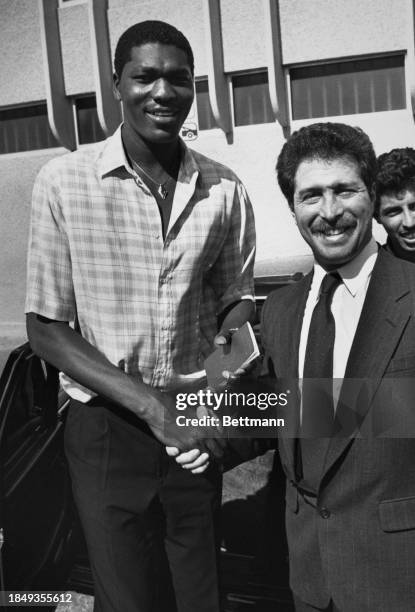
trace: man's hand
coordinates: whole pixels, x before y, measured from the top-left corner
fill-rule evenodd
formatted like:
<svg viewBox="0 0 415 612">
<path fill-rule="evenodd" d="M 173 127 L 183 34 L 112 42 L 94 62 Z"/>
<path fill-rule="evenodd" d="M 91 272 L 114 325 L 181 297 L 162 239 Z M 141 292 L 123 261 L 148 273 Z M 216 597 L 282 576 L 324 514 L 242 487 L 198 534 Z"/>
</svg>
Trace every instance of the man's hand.
<svg viewBox="0 0 415 612">
<path fill-rule="evenodd" d="M 145 420 L 158 440 L 162 442 L 166 447 L 174 447 L 180 452 L 198 450 L 202 453 L 207 454 L 219 460 L 222 456 L 226 441 L 221 438 L 222 434 L 221 429 L 213 425 L 208 427 L 188 425 L 183 426 L 179 426 L 176 421 L 178 414 L 174 400 L 167 394 L 156 391 L 152 389 L 152 403 L 147 412 Z M 187 409 L 185 416 L 192 418 L 198 418 L 203 415 L 203 411 L 200 406 L 198 410 L 192 409 Z M 187 463 L 186 459 L 183 463 Z"/>
<path fill-rule="evenodd" d="M 240 377 L 248 374 L 255 368 L 256 364 L 256 360 L 255 360 L 243 368 L 239 368 L 232 372 L 225 370 L 221 373 L 225 381 L 221 384 L 221 388 L 225 388 L 228 382 L 239 379 Z M 214 341 L 214 345 L 217 347 L 223 346 L 232 342 L 232 336 L 239 328 L 230 328 L 228 329 L 221 329 L 219 333 L 215 336 Z"/>
<path fill-rule="evenodd" d="M 192 449 L 192 450 L 180 453 L 179 449 L 175 447 L 166 447 L 166 451 L 169 456 L 176 458 L 176 462 L 184 468 L 182 469 L 190 470 L 194 474 L 199 474 L 204 472 L 208 467 L 210 463 L 209 454 L 205 452 L 202 452 L 198 449 Z"/>
<path fill-rule="evenodd" d="M 188 451 L 182 452 L 176 447 L 167 446 L 166 451 L 169 456 L 174 457 L 177 463 L 185 469 L 190 471 L 195 474 L 203 473 L 208 467 L 210 463 L 210 454 L 207 452 L 203 452 L 198 448 L 194 448 Z M 199 418 L 202 416 L 213 416 L 217 418 L 215 414 L 205 406 L 199 406 L 196 411 Z M 226 442 L 222 436 L 221 440 L 222 444 L 222 455 Z M 223 437 L 223 427 L 217 426 L 218 431 Z"/>
</svg>

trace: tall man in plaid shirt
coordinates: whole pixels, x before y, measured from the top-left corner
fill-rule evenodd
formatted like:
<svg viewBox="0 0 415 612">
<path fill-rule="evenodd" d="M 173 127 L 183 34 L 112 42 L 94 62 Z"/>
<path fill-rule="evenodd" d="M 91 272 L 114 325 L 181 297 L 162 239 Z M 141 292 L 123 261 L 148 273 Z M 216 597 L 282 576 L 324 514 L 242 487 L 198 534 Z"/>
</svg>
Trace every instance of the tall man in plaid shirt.
<svg viewBox="0 0 415 612">
<path fill-rule="evenodd" d="M 171 574 L 179 612 L 218 612 L 215 517 L 219 508 L 220 477 L 213 461 L 206 472 L 194 475 L 207 456 L 221 456 L 221 442 L 201 428 L 177 427 L 174 400 L 166 392 L 189 387 L 203 375 L 203 361 L 217 342 L 224 342 L 229 329 L 240 326 L 252 315 L 253 303 L 254 222 L 251 206 L 241 183 L 230 170 L 187 148 L 178 135 L 194 98 L 193 55 L 187 39 L 173 27 L 161 22 L 143 22 L 128 29 L 120 38 L 115 53 L 114 92 L 123 105 L 124 122 L 111 138 L 48 162 L 38 175 L 34 189 L 28 269 L 27 322 L 29 339 L 35 352 L 61 370 L 63 386 L 71 397 L 65 439 L 75 498 L 86 535 L 95 585 L 95 610 L 123 612 L 172 612 L 174 604 L 166 603 L 167 583 L 163 578 L 163 564 Z M 165 445 L 178 448 L 186 471 L 166 452 Z"/>
</svg>

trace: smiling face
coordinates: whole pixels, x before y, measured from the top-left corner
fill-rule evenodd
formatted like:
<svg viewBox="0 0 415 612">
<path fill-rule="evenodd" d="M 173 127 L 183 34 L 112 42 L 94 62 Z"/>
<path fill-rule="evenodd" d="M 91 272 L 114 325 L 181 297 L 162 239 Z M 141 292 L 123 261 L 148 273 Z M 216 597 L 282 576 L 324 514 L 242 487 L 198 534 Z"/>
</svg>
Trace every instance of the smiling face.
<svg viewBox="0 0 415 612">
<path fill-rule="evenodd" d="M 357 162 L 348 157 L 340 157 L 329 161 L 321 159 L 306 159 L 300 163 L 295 174 L 294 187 L 294 214 L 300 232 L 313 251 L 315 259 L 327 270 L 333 270 L 353 260 L 370 240 L 372 233 L 373 199 L 362 180 Z"/>
<path fill-rule="evenodd" d="M 194 95 L 193 77 L 186 53 L 182 50 L 174 46 L 157 43 L 147 43 L 131 49 L 130 61 L 125 64 L 122 70 L 121 76 L 114 76 L 114 84 L 117 97 L 122 101 L 124 116 L 124 128 L 130 139 L 147 142 L 153 144 L 161 144 L 175 141 L 192 104 Z"/>
<path fill-rule="evenodd" d="M 387 232 L 393 248 L 395 252 L 398 256 L 415 262 L 415 192 L 412 190 L 403 190 L 402 192 L 396 193 L 387 193 L 381 196 L 380 199 L 378 218 Z"/>
</svg>

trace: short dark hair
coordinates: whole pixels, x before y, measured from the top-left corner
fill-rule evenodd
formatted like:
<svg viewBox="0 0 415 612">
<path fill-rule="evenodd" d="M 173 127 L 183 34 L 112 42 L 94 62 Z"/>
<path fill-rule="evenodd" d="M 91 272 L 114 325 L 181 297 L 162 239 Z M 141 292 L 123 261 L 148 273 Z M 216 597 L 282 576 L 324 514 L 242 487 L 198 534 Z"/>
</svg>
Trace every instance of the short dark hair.
<svg viewBox="0 0 415 612">
<path fill-rule="evenodd" d="M 405 148 L 397 148 L 383 154 L 378 157 L 378 169 L 376 179 L 376 195 L 375 214 L 378 214 L 380 205 L 380 197 L 387 193 L 397 194 L 402 191 L 408 189 L 415 192 L 415 149 L 407 147 Z"/>
<path fill-rule="evenodd" d="M 300 163 L 305 160 L 321 159 L 329 161 L 341 157 L 348 157 L 354 160 L 359 166 L 361 177 L 370 193 L 373 189 L 376 173 L 376 156 L 371 142 L 368 136 L 359 128 L 340 123 L 317 123 L 306 126 L 293 133 L 284 145 L 279 155 L 276 167 L 279 185 L 291 208 L 293 209 L 294 185 L 295 174 Z"/>
<path fill-rule="evenodd" d="M 151 20 L 147 20 L 133 25 L 124 32 L 119 39 L 116 47 L 114 59 L 114 68 L 116 75 L 120 78 L 125 64 L 131 59 L 131 49 L 149 43 L 157 43 L 174 46 L 184 51 L 187 57 L 192 74 L 194 73 L 194 56 L 189 42 L 185 36 L 180 31 L 170 24 L 161 21 Z"/>
</svg>

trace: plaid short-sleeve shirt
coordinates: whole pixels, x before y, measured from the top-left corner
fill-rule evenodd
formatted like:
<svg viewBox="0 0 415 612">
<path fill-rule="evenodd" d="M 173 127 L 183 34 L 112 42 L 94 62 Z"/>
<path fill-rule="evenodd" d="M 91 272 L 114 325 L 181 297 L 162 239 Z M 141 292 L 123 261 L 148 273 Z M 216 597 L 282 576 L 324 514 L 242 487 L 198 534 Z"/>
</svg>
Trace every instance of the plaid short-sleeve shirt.
<svg viewBox="0 0 415 612">
<path fill-rule="evenodd" d="M 211 351 L 219 313 L 228 305 L 240 299 L 253 299 L 253 273 L 255 238 L 253 211 L 243 185 L 229 169 L 183 146 L 183 154 L 168 228 L 163 241 L 161 220 L 156 201 L 146 186 L 127 163 L 119 128 L 113 136 L 104 141 L 52 160 L 41 169 L 34 186 L 29 247 L 26 310 L 56 320 L 73 321 L 76 316 L 82 336 L 100 350 L 113 364 L 161 389 L 173 388 L 182 380 L 203 368 L 203 360 Z"/>
</svg>

